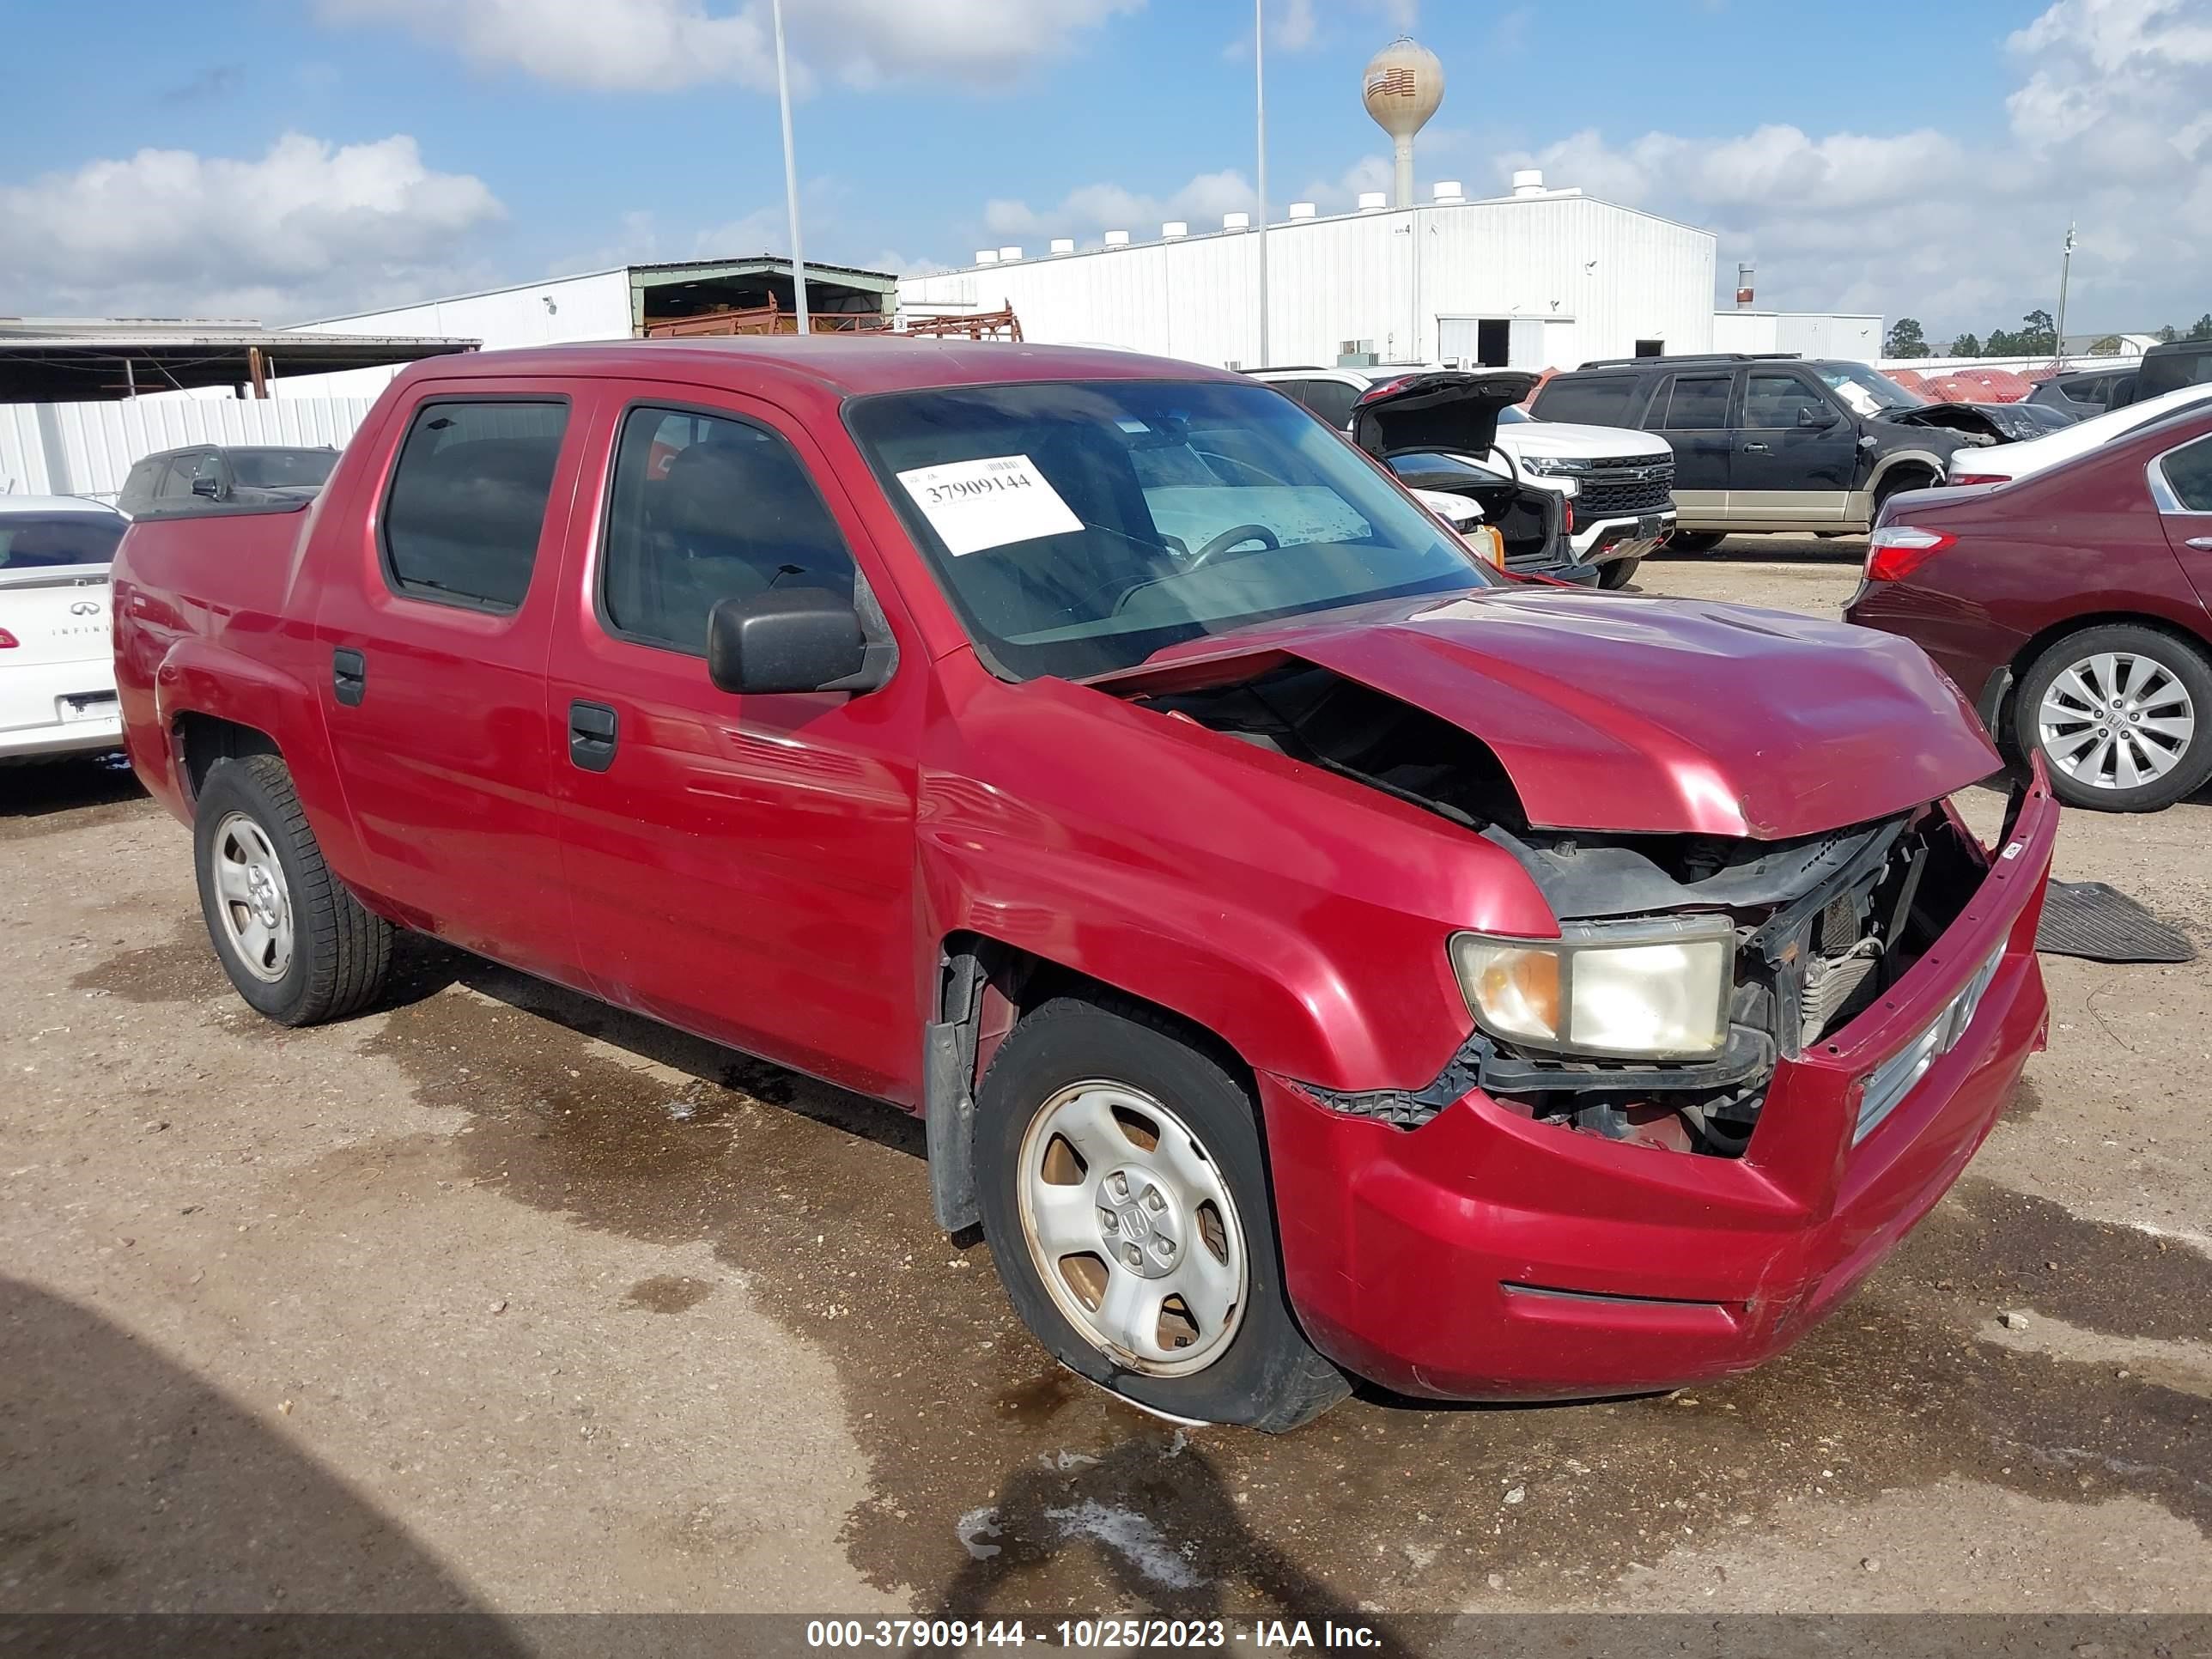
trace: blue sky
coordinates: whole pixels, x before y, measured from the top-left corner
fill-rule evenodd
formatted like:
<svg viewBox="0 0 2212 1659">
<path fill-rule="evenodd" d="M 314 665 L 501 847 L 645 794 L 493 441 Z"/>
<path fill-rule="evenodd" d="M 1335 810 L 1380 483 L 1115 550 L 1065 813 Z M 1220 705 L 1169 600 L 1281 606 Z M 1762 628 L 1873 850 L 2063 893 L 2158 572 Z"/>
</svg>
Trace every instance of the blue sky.
<svg viewBox="0 0 2212 1659">
<path fill-rule="evenodd" d="M 1422 145 L 1420 174 L 1494 190 L 1514 162 L 1717 229 L 1723 282 L 1741 258 L 1758 260 L 1763 302 L 1917 313 L 1934 333 L 2014 323 L 2025 304 L 2047 303 L 2068 213 L 2090 225 L 2075 270 L 2074 320 L 2092 329 L 2185 322 L 2212 304 L 2212 135 L 2149 156 L 2098 153 L 2122 92 L 2133 112 L 2212 107 L 2207 0 L 1804 5 L 1740 0 L 1553 0 L 1544 5 L 1373 0 L 1269 0 L 1270 198 L 1346 205 L 1386 148 L 1357 100 L 1359 68 L 1403 23 L 1444 60 L 1449 90 Z M 204 0 L 185 24 L 173 4 L 20 5 L 6 30 L 14 64 L 0 204 L 17 234 L 0 252 L 0 311 L 241 308 L 276 321 L 619 260 L 781 246 L 781 157 L 757 0 Z M 1244 198 L 1253 173 L 1249 4 L 1227 0 L 786 0 L 793 52 L 809 89 L 796 114 L 810 255 L 854 264 L 965 263 L 974 247 L 1096 234 L 1109 221 L 1145 234 L 1165 215 L 1206 223 Z M 95 94 L 84 72 L 88 9 L 106 37 L 164 45 L 102 59 Z"/>
</svg>

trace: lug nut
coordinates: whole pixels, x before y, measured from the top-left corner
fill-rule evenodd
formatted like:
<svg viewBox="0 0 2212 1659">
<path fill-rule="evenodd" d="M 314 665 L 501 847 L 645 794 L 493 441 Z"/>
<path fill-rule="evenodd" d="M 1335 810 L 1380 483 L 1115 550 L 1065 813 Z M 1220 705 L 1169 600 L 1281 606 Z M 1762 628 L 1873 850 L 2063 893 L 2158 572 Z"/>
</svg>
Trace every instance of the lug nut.
<svg viewBox="0 0 2212 1659">
<path fill-rule="evenodd" d="M 1140 1266 L 1142 1262 L 1142 1253 L 1137 1246 L 1133 1243 L 1124 1245 L 1122 1251 L 1123 1260 L 1133 1267 Z"/>
<path fill-rule="evenodd" d="M 1115 1212 L 1108 1208 L 1101 1207 L 1098 1212 L 1099 1224 L 1103 1231 L 1109 1234 L 1116 1233 L 1119 1229 L 1118 1217 Z"/>
<path fill-rule="evenodd" d="M 1143 1200 L 1146 1207 L 1156 1213 L 1164 1209 L 1164 1200 L 1156 1188 L 1148 1186 L 1146 1190 Z"/>
<path fill-rule="evenodd" d="M 1162 1237 L 1157 1241 L 1156 1252 L 1163 1261 L 1171 1260 L 1176 1249 L 1173 1240 Z"/>
<path fill-rule="evenodd" d="M 1120 1172 L 1109 1176 L 1108 1182 L 1109 1190 L 1115 1199 L 1126 1199 L 1128 1193 L 1128 1186 L 1126 1178 Z"/>
</svg>

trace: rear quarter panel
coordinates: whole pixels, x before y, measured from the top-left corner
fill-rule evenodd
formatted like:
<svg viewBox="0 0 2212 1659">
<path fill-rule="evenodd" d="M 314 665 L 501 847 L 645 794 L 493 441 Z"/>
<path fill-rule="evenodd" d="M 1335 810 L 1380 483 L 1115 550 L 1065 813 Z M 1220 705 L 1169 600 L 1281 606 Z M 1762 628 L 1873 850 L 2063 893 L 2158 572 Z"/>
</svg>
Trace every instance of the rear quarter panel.
<svg viewBox="0 0 2212 1659">
<path fill-rule="evenodd" d="M 2100 455 L 2013 483 L 1948 500 L 1902 496 L 1890 503 L 1884 521 L 1948 532 L 1960 538 L 1899 581 L 1868 584 L 1847 611 L 1848 620 L 1911 637 L 1973 698 L 1980 697 L 1992 673 L 2003 667 L 2025 668 L 2023 655 L 2037 636 L 2066 623 L 2100 617 L 2146 617 L 2203 638 L 2209 631 L 2206 609 L 2172 551 L 2150 501 L 2140 463 L 2120 454 Z"/>
<path fill-rule="evenodd" d="M 228 721 L 266 733 L 282 752 L 330 862 L 343 874 L 351 839 L 323 733 L 319 697 L 323 679 L 312 672 L 310 547 L 320 502 L 307 509 L 137 520 L 125 534 L 114 565 L 116 673 L 127 752 L 141 781 L 173 813 L 189 823 L 194 806 L 181 763 L 179 724 L 190 714 Z"/>
</svg>

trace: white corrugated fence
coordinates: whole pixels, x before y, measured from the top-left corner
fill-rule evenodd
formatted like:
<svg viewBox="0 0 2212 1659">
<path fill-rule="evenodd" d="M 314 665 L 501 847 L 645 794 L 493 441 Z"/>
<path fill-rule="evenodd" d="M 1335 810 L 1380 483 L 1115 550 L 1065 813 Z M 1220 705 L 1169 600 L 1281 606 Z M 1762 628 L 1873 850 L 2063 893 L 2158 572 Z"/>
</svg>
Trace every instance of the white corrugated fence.
<svg viewBox="0 0 2212 1659">
<path fill-rule="evenodd" d="M 132 464 L 148 453 L 197 444 L 343 446 L 364 419 L 374 400 L 369 398 L 285 398 L 264 399 L 147 398 L 67 404 L 0 404 L 0 494 L 56 494 L 111 499 L 118 492 Z"/>
</svg>

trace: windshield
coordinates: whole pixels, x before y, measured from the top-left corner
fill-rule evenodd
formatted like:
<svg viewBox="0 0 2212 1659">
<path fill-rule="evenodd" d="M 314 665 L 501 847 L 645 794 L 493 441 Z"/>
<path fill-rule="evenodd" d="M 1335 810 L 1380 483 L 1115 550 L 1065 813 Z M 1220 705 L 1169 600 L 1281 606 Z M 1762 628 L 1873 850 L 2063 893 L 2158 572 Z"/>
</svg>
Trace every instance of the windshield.
<svg viewBox="0 0 2212 1659">
<path fill-rule="evenodd" d="M 1811 365 L 1816 375 L 1854 411 L 1863 416 L 1924 406 L 1925 401 L 1876 371 L 1861 365 L 1848 363 L 1821 363 Z"/>
<path fill-rule="evenodd" d="M 318 486 L 325 482 L 337 459 L 335 450 L 256 448 L 229 451 L 229 459 L 234 485 L 258 489 Z"/>
<path fill-rule="evenodd" d="M 1328 427 L 1269 388 L 1245 383 L 1127 381 L 998 386 L 883 395 L 853 401 L 848 420 L 880 480 L 987 660 L 1006 678 L 1085 678 L 1133 665 L 1168 646 L 1273 619 L 1390 597 L 1465 590 L 1498 580 Z"/>
<path fill-rule="evenodd" d="M 127 521 L 118 514 L 105 511 L 19 513 L 0 511 L 0 570 L 13 571 L 33 568 L 110 564 Z"/>
<path fill-rule="evenodd" d="M 1507 406 L 1498 410 L 1497 420 L 1500 425 L 1528 422 L 1532 422 L 1535 418 L 1517 404 Z"/>
</svg>

